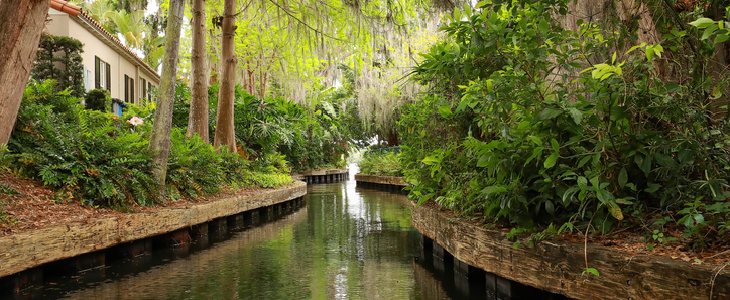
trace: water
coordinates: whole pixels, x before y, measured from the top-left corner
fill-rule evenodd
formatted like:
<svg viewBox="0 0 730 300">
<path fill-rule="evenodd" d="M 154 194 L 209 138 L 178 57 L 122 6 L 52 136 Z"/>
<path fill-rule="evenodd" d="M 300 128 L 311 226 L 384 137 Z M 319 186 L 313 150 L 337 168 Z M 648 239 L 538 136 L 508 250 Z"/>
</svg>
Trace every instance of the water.
<svg viewBox="0 0 730 300">
<path fill-rule="evenodd" d="M 439 272 L 438 261 L 422 253 L 419 242 L 419 234 L 411 225 L 410 205 L 404 195 L 357 187 L 353 180 L 341 183 L 310 185 L 304 207 L 275 221 L 218 236 L 211 236 L 209 242 L 201 241 L 192 245 L 156 251 L 151 255 L 109 263 L 108 267 L 89 271 L 83 274 L 56 278 L 45 278 L 46 284 L 41 287 L 29 289 L 14 297 L 18 299 L 58 298 L 69 299 L 353 299 L 486 299 L 482 279 L 469 285 L 469 281 L 452 271 Z"/>
</svg>

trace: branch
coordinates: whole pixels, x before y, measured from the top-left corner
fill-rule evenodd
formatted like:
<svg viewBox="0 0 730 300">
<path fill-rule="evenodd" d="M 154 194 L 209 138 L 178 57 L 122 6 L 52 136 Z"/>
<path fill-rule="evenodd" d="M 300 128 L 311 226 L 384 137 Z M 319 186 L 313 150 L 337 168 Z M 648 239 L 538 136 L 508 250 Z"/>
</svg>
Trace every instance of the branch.
<svg viewBox="0 0 730 300">
<path fill-rule="evenodd" d="M 331 39 L 343 42 L 347 42 L 346 41 L 335 37 L 333 37 L 323 32 L 312 27 L 307 23 L 303 21 L 295 16 L 285 8 L 280 5 L 273 0 L 269 0 L 269 3 L 270 2 L 279 8 L 292 18 L 294 19 L 311 30 L 322 35 L 327 37 Z"/>
</svg>

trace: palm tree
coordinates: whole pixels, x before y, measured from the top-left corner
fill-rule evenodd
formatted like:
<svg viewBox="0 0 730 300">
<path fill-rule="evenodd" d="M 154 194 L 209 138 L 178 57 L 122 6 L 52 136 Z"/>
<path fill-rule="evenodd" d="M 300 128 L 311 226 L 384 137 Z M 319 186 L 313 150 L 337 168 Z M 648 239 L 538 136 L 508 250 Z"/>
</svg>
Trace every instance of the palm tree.
<svg viewBox="0 0 730 300">
<path fill-rule="evenodd" d="M 115 34 L 118 32 L 116 26 L 113 21 L 110 20 L 109 15 L 115 12 L 111 6 L 106 2 L 108 1 L 98 0 L 90 3 L 80 3 L 79 5 L 86 13 L 90 14 L 93 19 L 100 23 L 101 26 L 110 33 Z"/>
<path fill-rule="evenodd" d="M 143 38 L 146 27 L 143 21 L 145 12 L 140 10 L 129 13 L 123 10 L 118 11 L 111 11 L 107 13 L 108 18 L 115 24 L 118 34 L 121 34 L 127 47 L 139 50 L 143 50 Z"/>
</svg>

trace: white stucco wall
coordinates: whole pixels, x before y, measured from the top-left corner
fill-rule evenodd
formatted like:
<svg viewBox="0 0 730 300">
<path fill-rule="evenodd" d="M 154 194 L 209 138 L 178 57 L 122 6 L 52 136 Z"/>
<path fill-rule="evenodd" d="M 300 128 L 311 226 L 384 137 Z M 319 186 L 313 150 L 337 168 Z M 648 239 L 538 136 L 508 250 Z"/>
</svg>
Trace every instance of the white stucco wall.
<svg viewBox="0 0 730 300">
<path fill-rule="evenodd" d="M 153 80 L 142 72 L 143 66 L 137 66 L 134 62 L 130 61 L 124 56 L 120 54 L 116 50 L 105 43 L 80 24 L 78 20 L 69 16 L 68 14 L 51 9 L 49 9 L 49 18 L 53 20 L 47 24 L 48 32 L 53 35 L 60 35 L 69 36 L 79 40 L 84 44 L 84 52 L 81 54 L 85 68 L 86 76 L 91 76 L 86 79 L 87 89 L 93 89 L 95 86 L 95 57 L 97 56 L 103 61 L 109 64 L 111 68 L 111 94 L 112 98 L 117 98 L 124 101 L 124 79 L 126 75 L 134 80 L 134 103 L 138 103 L 142 93 L 140 82 L 140 78 L 145 78 L 146 81 L 151 82 L 155 88 L 158 84 L 157 80 Z"/>
</svg>

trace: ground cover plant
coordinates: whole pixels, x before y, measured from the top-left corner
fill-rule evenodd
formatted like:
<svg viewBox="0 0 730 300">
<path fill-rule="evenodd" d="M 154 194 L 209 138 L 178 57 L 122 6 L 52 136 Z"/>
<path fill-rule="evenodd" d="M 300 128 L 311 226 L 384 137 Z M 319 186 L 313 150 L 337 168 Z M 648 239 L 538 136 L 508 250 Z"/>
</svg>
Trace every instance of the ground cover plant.
<svg viewBox="0 0 730 300">
<path fill-rule="evenodd" d="M 726 8 L 723 21 L 697 16 L 709 13 L 716 0 L 690 14 L 677 15 L 677 19 L 660 19 L 653 23 L 664 38 L 654 45 L 646 42 L 632 30 L 640 16 L 628 21 L 630 26 L 620 26 L 621 18 L 560 24 L 569 2 L 483 2 L 455 13 L 442 29 L 449 37 L 422 55 L 426 59 L 415 71 L 415 79 L 429 85 L 431 92 L 418 102 L 403 107 L 399 129 L 405 174 L 412 187 L 409 197 L 420 203 L 431 200 L 465 215 L 523 230 L 552 227 L 555 232 L 574 229 L 599 234 L 628 228 L 645 234 L 650 241 L 683 243 L 695 249 L 721 248 L 730 244 L 730 190 L 730 140 L 726 107 L 728 80 L 727 69 L 713 69 L 717 47 L 726 46 L 728 38 L 724 24 L 730 17 Z M 682 31 L 674 27 L 678 21 L 686 23 Z M 609 5 L 607 13 L 621 14 Z M 670 8 L 658 6 L 651 9 L 666 11 Z"/>
<path fill-rule="evenodd" d="M 41 181 L 57 190 L 57 198 L 67 201 L 77 200 L 86 205 L 124 209 L 134 205 L 148 206 L 160 202 L 158 186 L 151 176 L 152 165 L 151 154 L 147 151 L 152 108 L 131 105 L 122 117 L 100 111 L 84 109 L 79 100 L 66 91 L 56 92 L 54 80 L 41 82 L 31 81 L 26 89 L 14 132 L 2 158 L 3 165 L 17 174 Z M 253 170 L 248 162 L 236 153 L 220 151 L 196 136 L 187 138 L 182 131 L 174 130 L 171 137 L 171 145 L 166 184 L 166 194 L 173 200 L 180 197 L 194 198 L 219 192 L 225 186 L 256 187 L 275 187 L 291 182 L 290 177 L 285 178 L 281 175 L 289 171 L 272 168 Z"/>
</svg>

